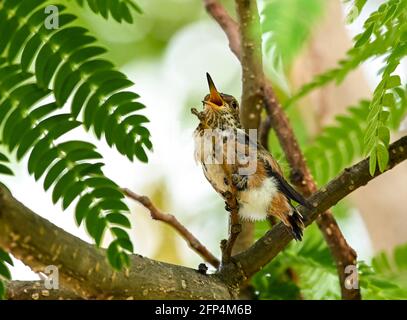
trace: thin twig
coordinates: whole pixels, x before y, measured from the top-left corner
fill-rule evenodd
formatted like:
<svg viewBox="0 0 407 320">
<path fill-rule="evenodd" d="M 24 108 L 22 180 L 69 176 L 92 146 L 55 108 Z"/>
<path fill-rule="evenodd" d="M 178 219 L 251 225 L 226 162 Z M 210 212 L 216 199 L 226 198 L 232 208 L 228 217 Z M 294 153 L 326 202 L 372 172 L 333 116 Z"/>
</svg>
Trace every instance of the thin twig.
<svg viewBox="0 0 407 320">
<path fill-rule="evenodd" d="M 231 173 L 228 166 L 226 164 L 226 158 L 222 163 L 223 169 L 226 174 L 226 179 L 228 179 L 228 184 L 230 187 L 230 191 L 227 191 L 225 194 L 226 203 L 230 212 L 229 223 L 229 235 L 227 240 L 222 240 L 221 244 L 222 258 L 222 264 L 224 265 L 230 262 L 232 254 L 232 251 L 238 237 L 242 230 L 239 217 L 239 207 L 238 202 L 236 197 L 237 191 L 236 187 L 232 182 Z"/>
<path fill-rule="evenodd" d="M 261 91 L 263 102 L 277 136 L 292 170 L 291 180 L 304 195 L 308 196 L 316 191 L 316 185 L 311 175 L 289 121 L 278 100 L 269 81 L 264 76 L 263 70 L 258 68 L 261 63 L 261 50 L 256 55 L 253 51 L 261 42 L 257 31 L 260 27 L 257 8 L 255 0 L 236 0 L 237 7 L 240 23 L 246 31 L 241 29 L 242 45 L 237 46 L 238 40 L 239 27 L 217 0 L 204 0 L 208 12 L 218 23 L 226 34 L 229 40 L 229 46 L 234 48 L 232 51 L 244 66 L 243 70 L 250 78 L 258 82 L 257 89 Z M 346 241 L 335 219 L 330 211 L 326 211 L 318 218 L 317 223 L 327 242 L 337 265 L 343 299 L 361 299 L 360 289 L 347 290 L 343 280 L 346 276 L 345 269 L 347 265 L 355 265 L 357 257 L 355 252 Z M 261 120 L 256 116 L 259 112 L 255 112 L 251 117 L 249 109 L 246 109 L 253 124 Z M 253 61 L 252 66 L 245 60 L 245 51 L 248 62 Z M 255 65 L 253 55 L 259 60 Z M 224 21 L 229 21 L 226 27 Z M 258 106 L 255 102 L 251 106 Z M 209 1 L 212 6 L 207 6 Z M 258 100 L 260 95 L 256 93 Z M 254 67 L 253 71 L 250 67 Z"/>
<path fill-rule="evenodd" d="M 145 208 L 149 210 L 152 219 L 161 221 L 169 225 L 175 229 L 184 239 L 194 251 L 198 254 L 206 261 L 216 268 L 218 268 L 220 264 L 219 260 L 197 239 L 190 231 L 177 220 L 175 216 L 161 212 L 152 202 L 148 197 L 139 195 L 135 193 L 128 189 L 123 189 L 123 192 L 130 198 L 142 204 Z"/>
</svg>

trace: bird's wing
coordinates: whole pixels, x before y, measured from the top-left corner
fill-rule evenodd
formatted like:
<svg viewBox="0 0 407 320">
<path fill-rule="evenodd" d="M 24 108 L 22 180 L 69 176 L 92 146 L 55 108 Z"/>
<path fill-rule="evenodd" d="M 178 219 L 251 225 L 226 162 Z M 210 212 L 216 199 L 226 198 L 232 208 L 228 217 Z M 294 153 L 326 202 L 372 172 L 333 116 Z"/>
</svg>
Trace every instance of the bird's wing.
<svg viewBox="0 0 407 320">
<path fill-rule="evenodd" d="M 266 171 L 269 176 L 275 178 L 278 184 L 279 190 L 286 195 L 289 199 L 293 200 L 302 205 L 308 208 L 312 207 L 307 200 L 287 182 L 280 172 L 277 171 L 275 165 L 272 165 L 277 162 L 268 154 L 267 159 L 264 159 Z"/>
<path fill-rule="evenodd" d="M 220 177 L 221 179 L 220 174 L 218 177 L 214 177 L 208 170 L 207 166 L 203 163 L 202 166 L 204 175 L 210 184 L 211 184 L 215 191 L 221 195 L 226 191 L 222 189 L 221 188 L 216 180 L 218 180 Z"/>
</svg>

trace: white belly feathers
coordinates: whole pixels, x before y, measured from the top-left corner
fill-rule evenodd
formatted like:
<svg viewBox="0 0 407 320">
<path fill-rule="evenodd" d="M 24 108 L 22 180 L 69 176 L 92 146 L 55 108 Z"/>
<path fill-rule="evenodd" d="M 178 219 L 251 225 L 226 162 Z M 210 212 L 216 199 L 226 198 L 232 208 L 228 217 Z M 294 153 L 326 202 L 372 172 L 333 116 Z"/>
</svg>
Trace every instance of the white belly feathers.
<svg viewBox="0 0 407 320">
<path fill-rule="evenodd" d="M 267 216 L 267 212 L 272 199 L 278 191 L 276 182 L 275 182 L 274 178 L 266 178 L 263 182 L 261 186 L 255 189 L 239 192 L 239 202 L 240 206 L 239 213 L 242 219 L 252 221 L 265 220 Z"/>
</svg>

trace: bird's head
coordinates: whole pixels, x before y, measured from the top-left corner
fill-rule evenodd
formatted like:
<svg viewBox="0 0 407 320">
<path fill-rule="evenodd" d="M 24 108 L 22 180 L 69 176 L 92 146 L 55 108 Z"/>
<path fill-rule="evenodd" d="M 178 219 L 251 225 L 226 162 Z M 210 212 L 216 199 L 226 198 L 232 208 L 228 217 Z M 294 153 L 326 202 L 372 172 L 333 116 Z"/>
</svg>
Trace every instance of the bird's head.
<svg viewBox="0 0 407 320">
<path fill-rule="evenodd" d="M 204 110 L 203 110 L 205 122 L 206 126 L 212 129 L 227 129 L 240 128 L 239 105 L 237 101 L 233 96 L 221 93 L 217 90 L 211 77 L 207 72 L 207 77 L 209 88 L 209 94 L 206 95 L 203 101 Z"/>
</svg>

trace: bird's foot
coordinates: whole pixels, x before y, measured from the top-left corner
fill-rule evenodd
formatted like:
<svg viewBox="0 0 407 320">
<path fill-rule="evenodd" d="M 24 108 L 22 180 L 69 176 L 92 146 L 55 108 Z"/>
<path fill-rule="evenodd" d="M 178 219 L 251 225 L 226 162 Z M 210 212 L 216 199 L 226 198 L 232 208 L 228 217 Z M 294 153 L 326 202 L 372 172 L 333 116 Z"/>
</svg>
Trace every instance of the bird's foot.
<svg viewBox="0 0 407 320">
<path fill-rule="evenodd" d="M 232 182 L 235 187 L 240 191 L 247 189 L 248 183 L 248 178 L 247 176 L 243 176 L 236 173 L 231 175 Z"/>
<path fill-rule="evenodd" d="M 222 197 L 227 200 L 230 200 L 232 197 L 233 196 L 231 192 L 230 191 L 226 191 L 222 193 L 221 192 Z"/>
<path fill-rule="evenodd" d="M 227 201 L 225 201 L 225 210 L 229 212 L 232 212 L 234 210 L 239 210 L 239 203 L 236 203 L 236 205 L 232 207 L 229 205 Z"/>
</svg>

